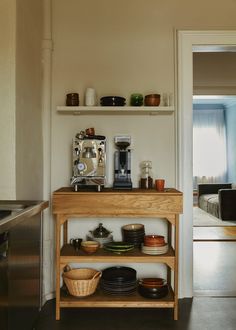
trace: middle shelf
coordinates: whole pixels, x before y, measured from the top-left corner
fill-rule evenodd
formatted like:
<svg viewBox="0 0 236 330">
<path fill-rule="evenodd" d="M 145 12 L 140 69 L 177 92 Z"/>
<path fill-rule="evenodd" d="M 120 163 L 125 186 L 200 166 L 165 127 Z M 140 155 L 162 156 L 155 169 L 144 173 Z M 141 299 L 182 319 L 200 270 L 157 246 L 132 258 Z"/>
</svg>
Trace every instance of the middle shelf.
<svg viewBox="0 0 236 330">
<path fill-rule="evenodd" d="M 81 250 L 75 250 L 74 247 L 69 244 L 63 246 L 61 250 L 60 263 L 64 265 L 70 263 L 76 263 L 74 262 L 83 263 L 106 263 L 113 262 L 120 263 L 118 262 L 125 263 L 164 263 L 168 265 L 171 269 L 175 269 L 175 254 L 173 248 L 169 246 L 168 252 L 164 254 L 158 255 L 150 255 L 142 253 L 139 249 L 135 249 L 131 251 L 120 253 L 122 254 L 116 254 L 105 250 L 101 248 L 94 254 L 87 254 Z"/>
</svg>

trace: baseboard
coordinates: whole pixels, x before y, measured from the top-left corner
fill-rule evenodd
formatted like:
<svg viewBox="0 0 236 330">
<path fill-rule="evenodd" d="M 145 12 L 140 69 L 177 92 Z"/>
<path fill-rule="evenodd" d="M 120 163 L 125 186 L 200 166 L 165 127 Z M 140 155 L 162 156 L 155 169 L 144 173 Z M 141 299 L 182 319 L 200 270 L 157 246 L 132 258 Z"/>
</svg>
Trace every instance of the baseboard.
<svg viewBox="0 0 236 330">
<path fill-rule="evenodd" d="M 232 291 L 218 290 L 194 290 L 194 297 L 204 297 L 202 296 L 209 297 L 236 297 L 236 291 Z"/>
</svg>

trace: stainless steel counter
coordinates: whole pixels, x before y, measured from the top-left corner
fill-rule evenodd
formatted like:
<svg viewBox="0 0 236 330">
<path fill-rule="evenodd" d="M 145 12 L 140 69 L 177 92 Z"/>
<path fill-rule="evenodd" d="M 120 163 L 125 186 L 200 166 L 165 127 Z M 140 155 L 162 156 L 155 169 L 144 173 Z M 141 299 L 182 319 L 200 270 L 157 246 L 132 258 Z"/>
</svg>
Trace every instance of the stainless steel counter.
<svg viewBox="0 0 236 330">
<path fill-rule="evenodd" d="M 42 268 L 42 211 L 48 207 L 48 202 L 40 201 L 0 201 L 0 318 L 1 330 L 13 330 L 21 328 L 25 330 L 31 330 L 36 319 L 41 306 Z"/>
<path fill-rule="evenodd" d="M 25 201 L 5 200 L 1 200 L 0 203 L 0 214 L 2 210 L 3 211 L 8 211 L 12 212 L 9 215 L 2 218 L 0 216 L 0 233 L 8 230 L 15 226 L 27 217 L 30 217 L 40 212 L 41 212 L 49 206 L 49 205 L 48 201 Z"/>
</svg>

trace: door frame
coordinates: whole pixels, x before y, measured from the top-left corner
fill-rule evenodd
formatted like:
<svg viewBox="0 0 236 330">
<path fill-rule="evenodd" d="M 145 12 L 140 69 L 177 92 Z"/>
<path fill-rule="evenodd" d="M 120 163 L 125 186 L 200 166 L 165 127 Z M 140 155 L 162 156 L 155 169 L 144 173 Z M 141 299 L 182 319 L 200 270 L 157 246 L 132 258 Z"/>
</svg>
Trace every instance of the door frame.
<svg viewBox="0 0 236 330">
<path fill-rule="evenodd" d="M 236 43 L 236 30 L 211 30 L 204 31 L 182 30 L 176 30 L 176 43 L 177 47 L 176 52 L 177 88 L 177 152 L 177 169 L 178 187 L 183 193 L 184 200 L 183 207 L 183 214 L 180 223 L 179 270 L 179 297 L 193 297 L 193 214 L 192 210 L 193 200 L 193 190 L 192 186 L 193 170 L 192 147 L 192 107 L 193 85 L 193 62 L 192 55 L 194 46 L 220 46 L 221 51 L 225 47 L 228 51 L 231 47 L 235 49 Z"/>
</svg>

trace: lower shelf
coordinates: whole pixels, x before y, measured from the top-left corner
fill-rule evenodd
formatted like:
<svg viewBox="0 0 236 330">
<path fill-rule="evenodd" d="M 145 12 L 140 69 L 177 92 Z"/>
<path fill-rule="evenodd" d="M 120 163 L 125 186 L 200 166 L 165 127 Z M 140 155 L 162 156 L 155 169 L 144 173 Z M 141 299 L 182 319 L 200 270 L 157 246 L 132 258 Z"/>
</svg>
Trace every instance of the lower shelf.
<svg viewBox="0 0 236 330">
<path fill-rule="evenodd" d="M 174 308 L 175 304 L 173 290 L 169 291 L 168 295 L 162 298 L 158 299 L 148 299 L 143 297 L 137 292 L 127 296 L 116 296 L 105 294 L 100 290 L 98 289 L 95 294 L 85 297 L 79 298 L 66 294 L 62 289 L 61 292 L 60 307 L 70 308 L 73 307 L 87 308 L 90 307 L 97 308 L 95 307 L 124 308 Z"/>
</svg>

